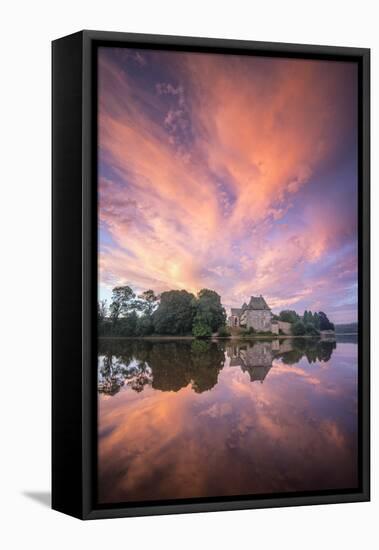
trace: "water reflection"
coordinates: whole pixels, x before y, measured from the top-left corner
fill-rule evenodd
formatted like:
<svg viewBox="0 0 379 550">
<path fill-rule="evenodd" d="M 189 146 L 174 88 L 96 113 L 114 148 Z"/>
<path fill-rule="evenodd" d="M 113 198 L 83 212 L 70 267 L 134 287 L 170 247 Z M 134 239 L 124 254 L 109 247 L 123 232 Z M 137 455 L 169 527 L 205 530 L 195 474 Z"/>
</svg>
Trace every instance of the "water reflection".
<svg viewBox="0 0 379 550">
<path fill-rule="evenodd" d="M 99 392 L 114 396 L 125 384 L 137 392 L 142 391 L 147 384 L 160 391 L 178 391 L 190 384 L 193 390 L 198 393 L 212 389 L 217 383 L 219 373 L 224 366 L 225 356 L 229 357 L 230 366 L 240 366 L 242 372 L 248 372 L 252 382 L 257 381 L 263 382 L 271 369 L 274 357 L 280 357 L 285 364 L 291 365 L 299 362 L 304 356 L 309 363 L 329 361 L 336 346 L 336 340 L 291 339 L 262 341 L 232 341 L 228 342 L 192 341 L 160 341 L 104 339 L 99 342 L 99 367 L 98 384 Z"/>
<path fill-rule="evenodd" d="M 104 340 L 99 341 L 99 472 L 99 498 L 102 503 L 115 502 L 329 489 L 354 488 L 357 484 L 357 347 L 355 338 L 342 342 L 304 339 L 268 341 L 184 341 Z"/>
</svg>

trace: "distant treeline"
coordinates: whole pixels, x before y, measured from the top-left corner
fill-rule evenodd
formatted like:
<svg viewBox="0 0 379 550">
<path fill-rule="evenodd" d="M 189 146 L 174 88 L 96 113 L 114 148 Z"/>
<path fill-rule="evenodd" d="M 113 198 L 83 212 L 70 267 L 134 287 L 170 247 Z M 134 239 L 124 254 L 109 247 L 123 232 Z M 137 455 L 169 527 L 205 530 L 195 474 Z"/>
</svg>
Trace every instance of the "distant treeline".
<svg viewBox="0 0 379 550">
<path fill-rule="evenodd" d="M 338 335 L 343 333 L 348 334 L 357 334 L 358 332 L 358 325 L 357 321 L 352 323 L 344 324 L 336 324 L 335 327 L 335 331 Z"/>
<path fill-rule="evenodd" d="M 297 336 L 306 335 L 318 335 L 321 331 L 334 330 L 334 324 L 330 322 L 327 316 L 324 312 L 313 312 L 305 310 L 302 316 L 295 311 L 291 310 L 284 310 L 278 315 L 274 315 L 275 320 L 292 323 L 292 333 Z"/>
<path fill-rule="evenodd" d="M 113 289 L 110 306 L 104 300 L 98 304 L 98 330 L 100 336 L 146 336 L 154 334 L 165 335 L 193 335 L 198 338 L 205 338 L 210 336 L 226 323 L 226 312 L 221 303 L 221 298 L 215 291 L 207 289 L 201 289 L 196 296 L 184 290 L 171 290 L 156 296 L 153 290 L 148 290 L 137 296 L 129 286 L 121 286 Z"/>
</svg>

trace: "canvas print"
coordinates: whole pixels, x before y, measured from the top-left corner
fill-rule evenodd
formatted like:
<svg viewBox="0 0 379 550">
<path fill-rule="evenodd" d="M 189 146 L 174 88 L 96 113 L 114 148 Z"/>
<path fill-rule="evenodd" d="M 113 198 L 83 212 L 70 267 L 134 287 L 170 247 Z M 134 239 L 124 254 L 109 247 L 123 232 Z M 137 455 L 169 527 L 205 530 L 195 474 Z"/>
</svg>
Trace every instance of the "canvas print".
<svg viewBox="0 0 379 550">
<path fill-rule="evenodd" d="M 97 67 L 98 83 L 98 289 L 97 500 L 100 505 L 200 499 L 315 494 L 358 490 L 358 235 L 358 66 L 353 62 L 277 57 L 110 47 L 98 47 Z"/>
</svg>

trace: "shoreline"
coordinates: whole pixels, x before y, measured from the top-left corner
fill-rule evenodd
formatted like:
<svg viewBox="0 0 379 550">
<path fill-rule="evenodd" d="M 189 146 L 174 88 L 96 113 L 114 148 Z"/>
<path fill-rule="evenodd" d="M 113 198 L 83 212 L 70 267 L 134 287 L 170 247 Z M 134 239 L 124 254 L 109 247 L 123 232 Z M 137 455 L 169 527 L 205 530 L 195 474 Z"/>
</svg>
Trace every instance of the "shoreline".
<svg viewBox="0 0 379 550">
<path fill-rule="evenodd" d="M 354 336 L 358 337 L 358 333 L 339 333 L 331 337 L 330 335 L 326 336 L 318 335 L 320 336 L 297 335 L 299 336 L 291 335 L 270 335 L 264 336 L 260 335 L 238 336 L 232 336 L 224 337 L 214 336 L 202 339 L 198 339 L 193 336 L 186 336 L 164 335 L 160 336 L 156 335 L 146 336 L 98 336 L 98 339 L 111 340 L 186 340 L 190 341 L 195 340 L 210 341 L 214 341 L 218 340 L 222 341 L 237 340 L 262 340 L 305 339 L 318 339 L 322 340 L 331 339 L 335 340 L 340 336 Z"/>
</svg>

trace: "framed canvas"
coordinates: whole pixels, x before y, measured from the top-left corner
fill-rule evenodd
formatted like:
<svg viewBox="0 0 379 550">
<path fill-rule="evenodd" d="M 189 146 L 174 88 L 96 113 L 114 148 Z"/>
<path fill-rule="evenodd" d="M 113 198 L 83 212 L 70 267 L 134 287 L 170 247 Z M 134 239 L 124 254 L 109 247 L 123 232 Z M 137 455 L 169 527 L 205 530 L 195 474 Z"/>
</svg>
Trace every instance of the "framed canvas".
<svg viewBox="0 0 379 550">
<path fill-rule="evenodd" d="M 369 53 L 368 49 L 84 31 L 53 41 L 53 267 L 52 508 L 82 519 L 366 501 L 370 499 L 369 248 Z"/>
</svg>

